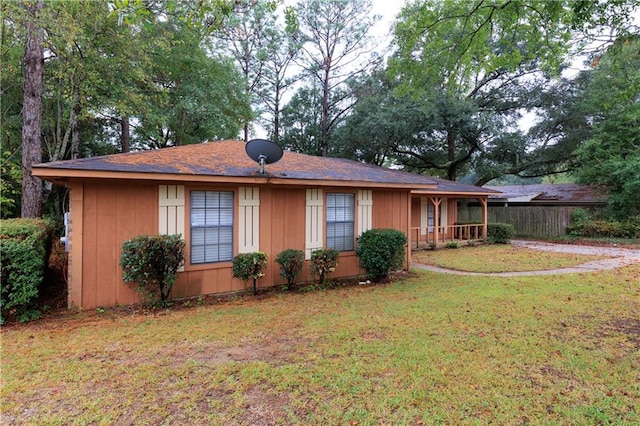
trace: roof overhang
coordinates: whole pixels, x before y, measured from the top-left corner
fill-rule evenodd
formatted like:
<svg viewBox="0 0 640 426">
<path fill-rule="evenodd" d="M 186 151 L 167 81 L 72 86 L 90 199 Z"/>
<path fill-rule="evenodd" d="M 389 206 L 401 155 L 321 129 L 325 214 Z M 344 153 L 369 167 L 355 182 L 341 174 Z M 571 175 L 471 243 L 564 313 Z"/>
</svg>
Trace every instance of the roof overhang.
<svg viewBox="0 0 640 426">
<path fill-rule="evenodd" d="M 257 174 L 253 176 L 225 176 L 193 174 L 179 174 L 132 172 L 99 171 L 91 170 L 57 168 L 35 165 L 31 171 L 34 176 L 48 180 L 62 186 L 66 186 L 69 181 L 76 180 L 96 179 L 101 180 L 121 180 L 150 181 L 217 184 L 224 183 L 231 183 L 245 185 L 317 186 L 374 188 L 431 191 L 437 190 L 437 184 L 396 183 L 349 180 L 323 180 L 288 178 Z"/>
</svg>

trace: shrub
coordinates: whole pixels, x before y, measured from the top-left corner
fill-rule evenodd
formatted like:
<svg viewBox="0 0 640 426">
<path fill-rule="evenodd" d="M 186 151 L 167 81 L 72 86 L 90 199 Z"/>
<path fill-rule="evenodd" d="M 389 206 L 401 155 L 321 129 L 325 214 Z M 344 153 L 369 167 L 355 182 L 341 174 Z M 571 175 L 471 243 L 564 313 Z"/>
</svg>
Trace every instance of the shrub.
<svg viewBox="0 0 640 426">
<path fill-rule="evenodd" d="M 179 235 L 141 235 L 125 242 L 122 247 L 122 253 L 120 259 L 120 265 L 123 271 L 123 280 L 134 287 L 139 293 L 155 302 L 159 301 L 162 306 L 166 306 L 171 289 L 177 279 L 177 272 L 184 260 L 185 241 Z"/>
<path fill-rule="evenodd" d="M 1 221 L 0 250 L 2 254 L 2 264 L 0 284 L 0 323 L 4 323 L 9 317 L 13 317 L 22 322 L 38 318 L 40 313 L 36 306 L 39 293 L 39 288 L 42 284 L 47 264 L 48 247 L 53 226 L 51 222 L 39 219 L 13 219 Z"/>
<path fill-rule="evenodd" d="M 503 244 L 508 244 L 515 234 L 514 228 L 511 224 L 501 223 L 489 223 L 487 230 L 487 238 L 488 242 L 492 243 Z"/>
<path fill-rule="evenodd" d="M 311 259 L 311 272 L 312 276 L 319 277 L 319 281 L 320 285 L 324 285 L 330 272 L 334 272 L 338 264 L 339 251 L 335 250 L 326 248 L 328 249 L 319 249 L 312 252 Z"/>
<path fill-rule="evenodd" d="M 280 266 L 280 275 L 287 280 L 287 285 L 291 288 L 295 283 L 296 278 L 303 268 L 305 259 L 305 255 L 303 251 L 294 249 L 287 249 L 277 255 L 276 261 Z"/>
<path fill-rule="evenodd" d="M 407 237 L 400 231 L 393 229 L 372 229 L 362 233 L 358 239 L 358 243 L 356 253 L 360 260 L 360 264 L 367 274 L 367 277 L 373 281 L 378 281 L 387 277 L 391 271 L 402 267 L 405 257 L 405 250 L 407 242 Z"/>
<path fill-rule="evenodd" d="M 453 249 L 459 249 L 461 247 L 459 243 L 457 242 L 450 242 L 446 243 L 446 248 Z"/>
<path fill-rule="evenodd" d="M 246 282 L 246 281 L 253 280 L 253 295 L 257 293 L 256 283 L 257 279 L 265 275 L 264 270 L 266 269 L 268 257 L 266 253 L 259 251 L 255 252 L 238 254 L 233 260 L 233 277 L 238 278 Z"/>
</svg>

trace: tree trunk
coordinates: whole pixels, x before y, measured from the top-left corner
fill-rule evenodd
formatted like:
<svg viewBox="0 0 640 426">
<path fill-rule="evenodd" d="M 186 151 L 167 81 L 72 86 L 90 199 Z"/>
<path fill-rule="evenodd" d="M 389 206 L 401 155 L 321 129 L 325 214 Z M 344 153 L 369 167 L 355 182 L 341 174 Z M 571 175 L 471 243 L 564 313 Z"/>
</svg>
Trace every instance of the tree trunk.
<svg viewBox="0 0 640 426">
<path fill-rule="evenodd" d="M 129 117 L 124 114 L 121 118 L 121 152 L 125 153 L 130 151 L 130 128 Z"/>
<path fill-rule="evenodd" d="M 80 158 L 81 132 L 80 127 L 79 120 L 81 109 L 79 102 L 79 89 L 77 85 L 74 89 L 73 101 L 73 107 L 72 114 L 73 118 L 70 122 L 71 130 L 71 159 L 75 159 Z"/>
<path fill-rule="evenodd" d="M 325 73 L 324 80 L 322 83 L 323 87 L 322 102 L 321 130 L 322 136 L 322 149 L 321 156 L 326 157 L 328 153 L 328 148 L 329 120 L 328 115 L 329 117 L 329 74 L 328 70 L 329 66 L 326 62 L 327 61 L 325 58 Z"/>
<path fill-rule="evenodd" d="M 456 181 L 456 171 L 457 165 L 455 162 L 455 145 L 456 133 L 452 131 L 447 131 L 448 161 L 449 165 L 447 169 L 448 179 L 452 181 Z"/>
<path fill-rule="evenodd" d="M 32 165 L 42 162 L 41 130 L 42 114 L 42 101 L 44 70 L 44 55 L 43 48 L 44 32 L 39 23 L 39 14 L 43 6 L 43 0 L 27 3 L 26 42 L 24 61 L 25 73 L 23 110 L 22 147 L 22 185 L 21 216 L 27 218 L 39 217 L 42 212 L 42 183 L 40 179 L 32 176 Z"/>
</svg>

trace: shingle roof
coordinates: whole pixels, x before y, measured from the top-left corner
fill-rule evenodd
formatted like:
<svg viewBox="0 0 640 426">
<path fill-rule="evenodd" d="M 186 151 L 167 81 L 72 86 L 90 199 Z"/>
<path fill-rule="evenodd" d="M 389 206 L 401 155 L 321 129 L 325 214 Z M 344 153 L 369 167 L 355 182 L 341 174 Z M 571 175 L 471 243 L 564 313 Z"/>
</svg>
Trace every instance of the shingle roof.
<svg viewBox="0 0 640 426">
<path fill-rule="evenodd" d="M 339 158 L 319 157 L 286 151 L 280 161 L 266 166 L 266 175 L 259 175 L 260 166 L 246 155 L 244 141 L 220 141 L 153 150 L 46 163 L 34 166 L 34 174 L 38 175 L 38 170 L 47 170 L 46 177 L 65 177 L 65 171 L 132 173 L 207 176 L 217 176 L 233 178 L 262 177 L 289 180 L 313 180 L 340 182 L 362 182 L 423 188 L 437 186 L 438 190 L 487 193 L 492 191 L 482 188 L 443 180 L 430 177 Z"/>
<path fill-rule="evenodd" d="M 515 185 L 493 186 L 485 186 L 485 188 L 501 191 L 503 195 L 493 195 L 488 198 L 493 199 L 506 199 L 512 202 L 536 202 L 540 203 L 544 202 L 585 203 L 602 203 L 606 202 L 606 195 L 595 187 L 586 185 L 570 184 L 537 184 L 533 185 Z"/>
</svg>

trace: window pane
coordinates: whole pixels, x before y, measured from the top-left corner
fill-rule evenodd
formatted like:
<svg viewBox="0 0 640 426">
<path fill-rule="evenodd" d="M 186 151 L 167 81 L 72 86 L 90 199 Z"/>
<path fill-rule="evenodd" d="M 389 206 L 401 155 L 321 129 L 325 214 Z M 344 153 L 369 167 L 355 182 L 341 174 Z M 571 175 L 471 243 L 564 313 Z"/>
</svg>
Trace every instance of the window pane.
<svg viewBox="0 0 640 426">
<path fill-rule="evenodd" d="M 191 208 L 191 262 L 195 264 L 233 260 L 233 223 L 234 217 L 233 192 L 205 191 L 192 191 L 190 196 Z"/>
<path fill-rule="evenodd" d="M 354 209 L 355 199 L 354 194 L 332 193 L 328 193 L 326 200 L 327 241 L 326 241 L 327 247 L 342 251 L 349 251 L 354 249 L 354 223 L 355 207 Z"/>
</svg>

